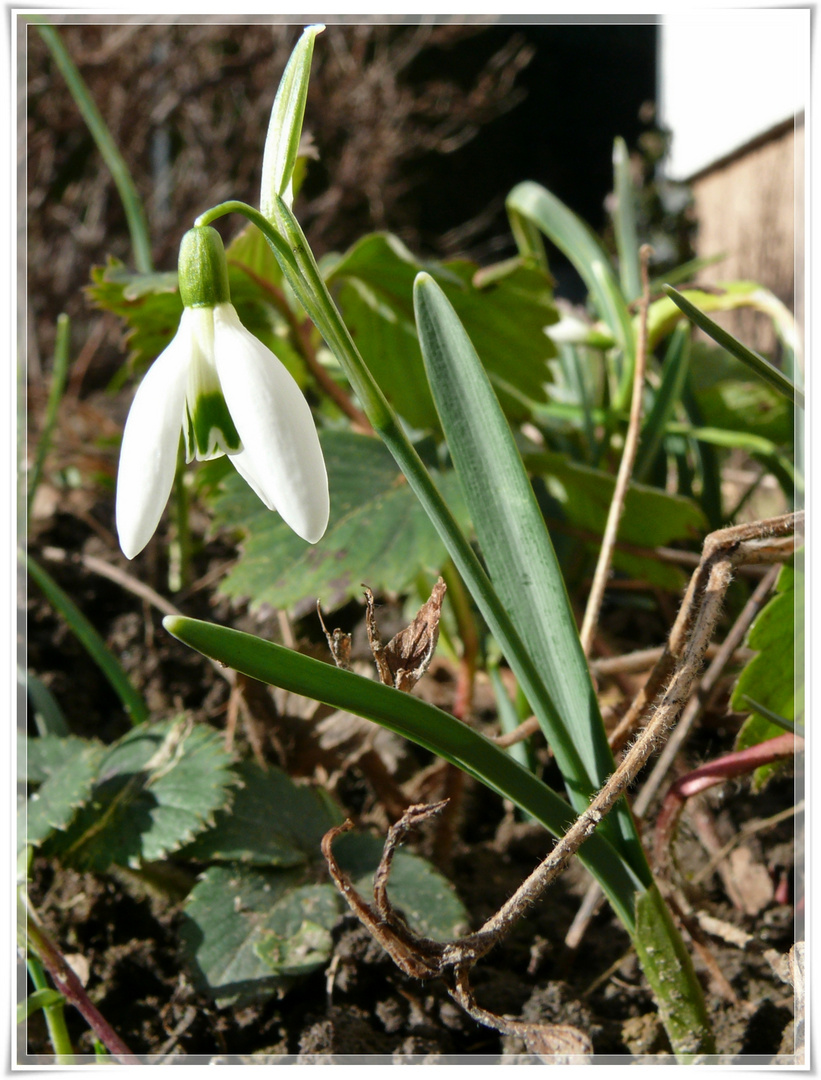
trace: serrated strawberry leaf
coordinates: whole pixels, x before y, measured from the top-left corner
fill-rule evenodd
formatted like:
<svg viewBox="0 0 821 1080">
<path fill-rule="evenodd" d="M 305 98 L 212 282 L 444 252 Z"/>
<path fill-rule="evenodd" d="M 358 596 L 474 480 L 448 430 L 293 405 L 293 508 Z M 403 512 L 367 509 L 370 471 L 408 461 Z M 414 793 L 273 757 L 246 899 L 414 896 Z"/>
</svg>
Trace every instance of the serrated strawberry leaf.
<svg viewBox="0 0 821 1080">
<path fill-rule="evenodd" d="M 202 862 L 216 861 L 287 867 L 296 866 L 317 858 L 322 835 L 343 820 L 340 810 L 323 790 L 296 784 L 287 774 L 274 767 L 264 770 L 254 762 L 241 762 L 235 769 L 242 785 L 236 790 L 231 806 L 216 813 L 214 827 L 205 831 L 179 852 L 181 858 Z"/>
<path fill-rule="evenodd" d="M 183 952 L 197 988 L 209 994 L 221 1006 L 263 999 L 291 984 L 280 962 L 290 952 L 283 943 L 290 939 L 310 936 L 314 968 L 322 965 L 330 954 L 330 932 L 340 915 L 341 903 L 332 884 L 306 884 L 304 873 L 298 870 L 267 871 L 237 866 L 219 867 L 208 869 L 188 897 L 180 930 Z M 315 927 L 328 931 L 321 948 Z"/>
<path fill-rule="evenodd" d="M 324 607 L 332 608 L 361 593 L 362 581 L 375 590 L 400 591 L 411 585 L 422 570 L 436 575 L 447 557 L 445 549 L 426 513 L 381 441 L 347 432 L 326 431 L 321 436 L 331 494 L 331 515 L 328 529 L 319 544 L 309 545 L 289 529 L 278 515 L 267 510 L 253 492 L 233 471 L 224 479 L 222 490 L 213 503 L 215 527 L 243 530 L 240 558 L 220 586 L 221 591 L 234 598 L 250 598 L 253 607 L 266 603 L 279 608 L 289 608 L 306 598 L 320 598 Z M 456 517 L 464 524 L 467 516 L 457 478 L 452 472 L 439 475 L 442 492 Z"/>
<path fill-rule="evenodd" d="M 94 784 L 105 748 L 100 743 L 73 738 L 61 739 L 48 737 L 28 740 L 33 757 L 39 759 L 33 775 L 44 777 L 38 789 L 30 795 L 25 805 L 25 842 L 32 846 L 39 846 L 56 830 L 66 830 L 77 811 L 87 800 Z"/>
<path fill-rule="evenodd" d="M 65 859 L 82 869 L 104 871 L 113 863 L 132 866 L 159 859 L 182 846 L 213 822 L 214 813 L 227 805 L 237 779 L 218 732 L 180 718 L 170 722 L 140 725 L 108 749 L 100 760 L 97 780 L 88 800 L 66 832 L 52 838 L 49 845 Z"/>
<path fill-rule="evenodd" d="M 774 594 L 751 625 L 747 638 L 747 647 L 758 651 L 741 672 L 731 699 L 731 706 L 734 710 L 751 714 L 742 726 L 736 741 L 736 749 L 742 750 L 783 734 L 783 727 L 772 721 L 767 713 L 774 713 L 788 721 L 795 721 L 804 711 L 803 686 L 796 678 L 795 664 L 796 646 L 803 654 L 804 614 L 804 574 L 799 555 L 799 566 L 784 565 L 779 574 Z M 759 790 L 780 766 L 768 765 L 755 770 L 753 784 Z M 751 702 L 762 706 L 763 712 L 757 712 Z"/>
</svg>

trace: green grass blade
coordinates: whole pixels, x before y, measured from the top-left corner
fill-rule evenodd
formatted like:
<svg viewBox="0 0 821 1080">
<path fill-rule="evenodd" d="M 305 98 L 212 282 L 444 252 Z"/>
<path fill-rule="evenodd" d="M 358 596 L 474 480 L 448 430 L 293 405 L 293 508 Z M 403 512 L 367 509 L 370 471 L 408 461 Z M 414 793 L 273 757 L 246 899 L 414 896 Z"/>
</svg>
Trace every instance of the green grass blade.
<svg viewBox="0 0 821 1080">
<path fill-rule="evenodd" d="M 751 711 L 753 711 L 789 733 L 796 734 L 803 736 L 804 732 L 803 724 L 792 721 L 769 709 L 746 694 L 741 695 L 744 702 L 749 706 Z"/>
<path fill-rule="evenodd" d="M 637 897 L 636 914 L 639 929 L 634 942 L 640 962 L 655 995 L 664 1025 L 680 1064 L 688 1064 L 688 1055 L 710 1055 L 716 1052 L 715 1042 L 702 991 L 689 953 L 676 929 L 666 903 L 656 884 Z"/>
<path fill-rule="evenodd" d="M 598 786 L 595 779 L 613 768 L 609 753 L 603 755 L 590 730 L 592 688 L 574 625 L 569 627 L 570 607 L 547 530 L 511 432 L 480 361 L 452 306 L 434 280 L 424 273 L 416 278 L 414 297 L 417 325 L 426 369 L 449 448 L 493 583 L 536 665 L 545 673 L 555 708 L 550 716 L 538 716 L 579 810 Z"/>
<path fill-rule="evenodd" d="M 73 62 L 56 28 L 52 26 L 40 24 L 37 18 L 39 32 L 50 51 L 87 126 L 111 174 L 119 193 L 128 223 L 136 267 L 140 273 L 150 273 L 153 269 L 149 231 L 144 208 L 126 164 L 115 143 L 82 77 Z"/>
<path fill-rule="evenodd" d="M 794 404 L 804 408 L 805 404 L 804 394 L 785 375 L 757 353 L 748 348 L 716 323 L 684 296 L 669 285 L 664 285 L 664 291 L 686 316 L 726 350 L 749 367 L 786 397 Z"/>
<path fill-rule="evenodd" d="M 670 340 L 665 357 L 662 380 L 652 407 L 642 430 L 641 439 L 633 472 L 633 479 L 638 482 L 644 481 L 662 445 L 667 426 L 681 397 L 686 381 L 689 364 L 690 342 L 689 326 L 680 325 L 674 332 Z"/>
<path fill-rule="evenodd" d="M 497 714 L 501 730 L 504 734 L 508 734 L 517 729 L 524 718 L 520 718 L 515 705 L 508 696 L 497 664 L 488 664 L 487 671 L 495 697 Z M 507 752 L 525 768 L 534 771 L 535 758 L 529 740 L 522 740 L 507 748 Z"/>
<path fill-rule="evenodd" d="M 662 276 L 650 279 L 650 291 L 651 295 L 659 292 L 664 284 L 678 284 L 691 282 L 697 273 L 726 259 L 726 254 L 719 254 L 711 256 L 698 257 L 681 264 L 672 270 L 668 271 Z"/>
<path fill-rule="evenodd" d="M 31 980 L 36 990 L 28 1000 L 37 1002 L 36 1007 L 43 1009 L 49 1034 L 55 1053 L 56 1065 L 75 1065 L 75 1060 L 65 1018 L 65 999 L 63 995 L 49 987 L 44 970 L 38 958 L 30 952 L 26 962 Z M 33 1008 L 26 1012 L 26 1019 Z M 22 1021 L 18 1012 L 18 1023 Z"/>
<path fill-rule="evenodd" d="M 51 692 L 40 680 L 30 673 L 26 672 L 18 665 L 17 674 L 17 683 L 25 689 L 33 707 L 35 724 L 40 736 L 50 735 L 65 737 L 70 734 L 70 730 L 61 708 Z"/>
<path fill-rule="evenodd" d="M 566 802 L 533 774 L 516 762 L 508 753 L 454 717 L 416 697 L 247 634 L 205 622 L 170 615 L 163 620 L 164 627 L 178 639 L 207 656 L 256 679 L 364 717 L 412 741 L 451 762 L 537 819 L 554 835 L 562 835 L 575 816 Z M 628 930 L 633 926 L 632 897 L 638 884 L 606 838 L 596 833 L 580 850 L 580 857 L 601 882 Z"/>
<path fill-rule="evenodd" d="M 71 630 L 101 670 L 121 701 L 134 726 L 147 720 L 150 715 L 144 700 L 134 688 L 124 670 L 89 621 L 60 587 L 31 557 L 27 556 L 26 560 L 28 573 L 41 590 L 51 605 L 64 619 Z"/>
<path fill-rule="evenodd" d="M 491 579 L 530 655 L 547 684 L 555 709 L 546 715 L 533 708 L 557 759 L 573 805 L 581 811 L 612 771 L 614 766 L 566 589 L 547 529 L 511 432 L 472 343 L 442 290 L 427 274 L 418 275 L 413 293 L 420 343 L 436 405 Z M 650 876 L 630 816 L 623 803 L 604 825 L 608 832 L 616 828 L 635 869 Z"/>
<path fill-rule="evenodd" d="M 718 452 L 714 447 L 691 438 L 689 443 L 693 456 L 696 460 L 701 481 L 700 504 L 712 531 L 723 528 L 727 522 L 723 508 L 723 495 L 721 483 L 721 472 Z M 702 413 L 692 387 L 692 375 L 690 371 L 684 386 L 681 400 L 688 419 L 692 427 L 703 427 Z M 728 520 L 734 520 L 732 516 Z"/>
<path fill-rule="evenodd" d="M 18 1003 L 16 1018 L 18 1024 L 29 1018 L 33 1013 L 51 1006 L 64 1004 L 66 999 L 59 991 L 47 988 L 42 990 L 38 990 L 29 995 L 24 1001 Z"/>
<path fill-rule="evenodd" d="M 629 154 L 624 140 L 619 137 L 615 139 L 613 152 L 614 186 L 616 205 L 612 216 L 619 259 L 619 273 L 622 291 L 628 303 L 638 299 L 641 293 L 641 284 L 639 252 L 636 224 L 636 196 L 630 164 Z"/>
<path fill-rule="evenodd" d="M 635 351 L 635 337 L 631 317 L 608 257 L 595 236 L 586 225 L 559 200 L 542 186 L 530 181 L 517 184 L 509 194 L 506 205 L 514 231 L 522 218 L 539 228 L 568 258 L 581 276 L 600 316 L 609 328 L 618 347 L 622 350 L 625 360 L 619 387 L 619 399 L 616 408 L 626 408 L 630 399 Z"/>
<path fill-rule="evenodd" d="M 49 448 L 59 406 L 65 387 L 69 363 L 70 347 L 70 321 L 68 316 L 63 313 L 58 316 L 57 321 L 52 376 L 43 428 L 38 442 L 35 460 L 29 479 L 27 497 L 27 508 L 30 513 L 34 497 L 42 475 L 43 464 Z"/>
</svg>

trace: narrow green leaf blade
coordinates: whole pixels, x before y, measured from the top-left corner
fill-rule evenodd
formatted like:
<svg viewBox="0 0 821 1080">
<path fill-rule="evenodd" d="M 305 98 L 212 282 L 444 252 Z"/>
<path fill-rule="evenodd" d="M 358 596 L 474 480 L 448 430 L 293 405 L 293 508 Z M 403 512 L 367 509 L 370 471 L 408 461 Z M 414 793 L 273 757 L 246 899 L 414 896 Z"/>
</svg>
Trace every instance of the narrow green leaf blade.
<svg viewBox="0 0 821 1080">
<path fill-rule="evenodd" d="M 668 908 L 657 887 L 654 883 L 649 889 L 638 894 L 636 904 L 637 933 L 634 941 L 642 967 L 656 997 L 662 1019 L 675 1052 L 679 1055 L 711 1054 L 715 1052 L 715 1043 L 702 992 L 688 951 L 675 927 Z"/>
<path fill-rule="evenodd" d="M 61 708 L 48 687 L 39 679 L 29 672 L 24 672 L 19 666 L 17 672 L 18 684 L 24 687 L 33 706 L 35 723 L 41 736 L 51 735 L 64 737 L 69 735 L 69 727 Z"/>
<path fill-rule="evenodd" d="M 746 346 L 716 323 L 678 291 L 669 285 L 664 285 L 664 290 L 673 302 L 683 311 L 686 316 L 703 330 L 721 346 L 752 369 L 762 378 L 777 389 L 794 404 L 804 409 L 805 401 L 803 392 L 796 387 L 793 382 L 764 358 Z"/>
<path fill-rule="evenodd" d="M 591 683 L 553 548 L 518 450 L 474 347 L 444 294 L 428 275 L 418 276 L 415 293 L 417 321 L 428 374 L 450 450 L 494 585 L 551 691 L 556 713 L 539 717 L 579 810 L 598 787 L 597 779 L 612 770 L 612 761 L 600 723 Z"/>
<path fill-rule="evenodd" d="M 135 725 L 147 720 L 149 711 L 141 695 L 135 690 L 121 665 L 89 621 L 68 596 L 32 558 L 27 556 L 26 560 L 28 572 L 51 604 L 61 616 L 106 677 Z"/>
<path fill-rule="evenodd" d="M 410 740 L 459 767 L 536 818 L 554 835 L 562 835 L 574 818 L 573 811 L 561 797 L 492 742 L 448 714 L 418 698 L 239 631 L 188 618 L 166 616 L 164 626 L 174 636 L 200 652 L 258 680 L 365 717 Z M 637 881 L 606 839 L 597 833 L 582 847 L 579 857 L 600 880 L 628 929 L 632 927 L 632 893 Z"/>
<path fill-rule="evenodd" d="M 608 326 L 625 357 L 625 373 L 629 372 L 631 383 L 635 346 L 634 332 L 630 314 L 607 255 L 590 229 L 558 199 L 543 187 L 527 180 L 513 188 L 507 199 L 508 212 L 512 219 L 523 218 L 534 224 L 560 249 L 576 268 L 586 285 L 600 316 Z"/>
<path fill-rule="evenodd" d="M 635 193 L 628 150 L 624 139 L 616 137 L 613 150 L 614 184 L 616 200 L 615 208 L 612 216 L 619 259 L 619 274 L 623 293 L 628 303 L 636 300 L 641 292 L 639 253 L 636 224 Z"/>
<path fill-rule="evenodd" d="M 674 332 L 666 352 L 661 384 L 658 390 L 651 410 L 643 426 L 633 474 L 635 481 L 641 481 L 646 478 L 656 456 L 661 448 L 668 424 L 680 399 L 686 382 L 689 363 L 689 327 L 678 326 Z"/>
<path fill-rule="evenodd" d="M 455 466 L 494 587 L 546 685 L 554 708 L 544 711 L 537 702 L 530 702 L 552 747 L 574 807 L 581 812 L 612 771 L 614 764 L 562 575 L 543 518 L 512 435 L 473 345 L 444 294 L 431 277 L 421 274 L 415 285 L 415 303 L 420 339 L 431 386 Z M 602 825 L 608 836 L 619 836 L 619 848 L 639 875 L 650 875 L 627 805 L 620 804 Z"/>
<path fill-rule="evenodd" d="M 44 989 L 33 992 L 22 1002 L 18 1003 L 16 1019 L 18 1024 L 23 1022 L 36 1012 L 42 1009 L 65 1003 L 66 999 L 60 992 L 53 989 Z"/>
</svg>

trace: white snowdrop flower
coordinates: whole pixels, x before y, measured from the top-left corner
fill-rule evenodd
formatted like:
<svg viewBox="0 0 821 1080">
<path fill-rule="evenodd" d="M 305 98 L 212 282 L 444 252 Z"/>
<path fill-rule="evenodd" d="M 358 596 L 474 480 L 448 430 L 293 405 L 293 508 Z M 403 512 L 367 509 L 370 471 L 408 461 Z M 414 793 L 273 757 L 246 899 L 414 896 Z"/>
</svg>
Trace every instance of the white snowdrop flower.
<svg viewBox="0 0 821 1080">
<path fill-rule="evenodd" d="M 158 524 L 173 486 L 180 432 L 184 434 L 187 460 L 208 460 L 227 453 L 236 469 L 269 509 L 276 510 L 299 537 L 316 544 L 326 530 L 329 514 L 329 495 L 326 468 L 310 409 L 297 384 L 278 358 L 242 325 L 230 300 L 226 259 L 220 235 L 208 226 L 189 230 L 180 247 L 179 278 L 184 310 L 175 338 L 151 366 L 135 394 L 123 435 L 117 482 L 116 521 L 122 551 L 131 560 L 147 545 Z"/>
</svg>

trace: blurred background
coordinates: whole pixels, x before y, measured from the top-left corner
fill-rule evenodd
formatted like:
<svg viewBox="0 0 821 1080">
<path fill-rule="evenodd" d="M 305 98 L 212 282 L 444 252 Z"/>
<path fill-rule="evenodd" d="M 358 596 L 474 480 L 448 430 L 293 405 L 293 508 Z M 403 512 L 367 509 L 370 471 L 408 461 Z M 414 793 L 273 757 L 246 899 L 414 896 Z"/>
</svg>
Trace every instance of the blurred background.
<svg viewBox="0 0 821 1080">
<path fill-rule="evenodd" d="M 504 210 L 505 194 L 521 179 L 539 180 L 599 231 L 606 226 L 605 199 L 612 183 L 612 138 L 620 133 L 631 148 L 658 158 L 661 144 L 653 122 L 657 72 L 657 29 L 651 25 L 482 26 L 331 25 L 316 47 L 305 126 L 317 150 L 296 207 L 316 253 L 344 249 L 368 230 L 390 229 L 418 254 L 441 257 L 468 256 L 484 264 L 515 254 Z M 156 269 L 174 270 L 179 239 L 200 211 L 228 197 L 258 204 L 262 147 L 276 85 L 302 26 L 150 25 L 122 21 L 108 25 L 65 25 L 63 38 L 128 164 L 147 210 Z M 115 186 L 37 30 L 28 28 L 26 47 L 28 276 L 32 362 L 51 354 L 55 314 L 67 310 L 79 336 L 89 315 L 81 293 L 91 268 L 111 255 L 130 262 L 128 232 Z M 563 259 L 550 264 L 563 294 L 581 300 L 583 291 Z M 107 378 L 105 342 L 85 374 L 89 386 Z"/>
<path fill-rule="evenodd" d="M 508 25 L 482 23 L 425 25 L 337 23 L 329 26 L 316 47 L 306 119 L 313 157 L 296 207 L 316 254 L 344 250 L 368 230 L 390 230 L 421 256 L 468 257 L 484 265 L 515 254 L 504 208 L 505 194 L 523 178 L 543 184 L 608 240 L 613 138 L 625 138 L 640 189 L 640 239 L 654 244 L 657 274 L 696 255 L 726 257 L 700 273 L 703 282 L 748 278 L 767 286 L 793 310 L 801 289 L 803 98 L 807 74 L 801 43 L 803 11 L 773 10 L 666 17 L 663 25 L 645 22 Z M 178 241 L 198 213 L 227 197 L 258 203 L 261 152 L 276 85 L 302 24 L 146 23 L 131 15 L 101 25 L 91 16 L 59 29 L 128 166 L 147 210 L 156 270 L 175 270 Z M 83 292 L 91 269 L 111 256 L 131 262 L 125 216 L 113 181 L 37 29 L 21 22 L 21 98 L 27 112 L 25 145 L 28 367 L 31 384 L 50 363 L 57 313 L 68 312 L 85 393 L 105 387 L 122 364 L 123 346 L 116 318 L 91 310 Z M 725 316 L 726 326 L 764 353 L 775 347 L 771 324 L 755 312 Z M 562 255 L 550 253 L 558 295 L 580 303 L 585 290 Z"/>
</svg>

